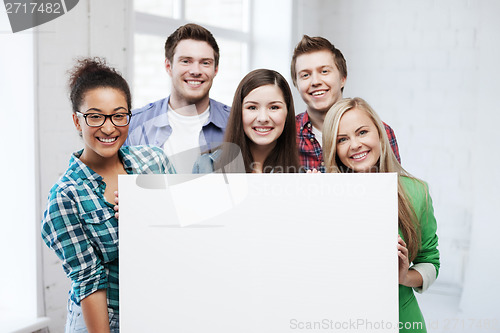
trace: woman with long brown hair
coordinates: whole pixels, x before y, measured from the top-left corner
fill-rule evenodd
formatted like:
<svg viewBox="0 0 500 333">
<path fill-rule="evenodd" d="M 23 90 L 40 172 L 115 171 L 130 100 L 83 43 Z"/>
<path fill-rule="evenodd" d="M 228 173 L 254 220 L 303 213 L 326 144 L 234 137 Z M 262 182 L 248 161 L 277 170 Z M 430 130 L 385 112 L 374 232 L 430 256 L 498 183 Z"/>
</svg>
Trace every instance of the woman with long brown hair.
<svg viewBox="0 0 500 333">
<path fill-rule="evenodd" d="M 300 166 L 296 145 L 295 115 L 292 95 L 288 84 L 283 76 L 275 71 L 267 69 L 257 69 L 247 74 L 239 84 L 234 97 L 224 139 L 224 144 L 213 152 L 202 155 L 195 164 L 192 173 L 227 172 L 270 173 L 282 173 L 299 172 Z"/>
</svg>

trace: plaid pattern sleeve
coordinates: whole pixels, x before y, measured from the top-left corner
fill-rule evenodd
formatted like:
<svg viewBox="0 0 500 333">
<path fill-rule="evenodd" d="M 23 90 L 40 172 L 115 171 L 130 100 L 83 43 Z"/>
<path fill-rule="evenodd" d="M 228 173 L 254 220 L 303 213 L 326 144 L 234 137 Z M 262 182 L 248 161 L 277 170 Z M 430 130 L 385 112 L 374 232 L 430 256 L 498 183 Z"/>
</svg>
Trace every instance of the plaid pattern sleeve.
<svg viewBox="0 0 500 333">
<path fill-rule="evenodd" d="M 296 122 L 297 144 L 301 165 L 306 170 L 316 169 L 324 174 L 325 171 L 325 165 L 323 159 L 321 146 L 312 131 L 312 125 L 309 119 L 307 112 L 304 112 L 296 116 Z"/>
<path fill-rule="evenodd" d="M 43 215 L 41 234 L 46 245 L 53 249 L 58 257 L 62 261 L 63 269 L 72 282 L 70 297 L 75 303 L 80 304 L 81 300 L 100 289 L 107 289 L 108 305 L 109 311 L 118 313 L 119 301 L 118 276 L 118 221 L 114 216 L 113 205 L 104 200 L 104 192 L 106 185 L 100 176 L 80 161 L 81 151 L 74 154 L 71 159 L 69 168 L 50 191 L 47 208 Z M 122 147 L 119 152 L 126 171 L 130 174 L 136 173 L 147 174 L 173 173 L 175 171 L 161 149 L 143 146 L 135 147 Z"/>
<path fill-rule="evenodd" d="M 96 192 L 99 188 L 98 180 L 90 175 L 91 179 L 85 178 L 78 182 L 77 177 L 87 177 L 86 171 L 70 167 L 69 172 L 52 188 L 49 198 L 47 210 L 45 211 L 41 229 L 42 237 L 47 245 L 54 250 L 56 254 L 62 262 L 64 270 L 72 282 L 71 298 L 78 304 L 85 297 L 100 289 L 106 289 L 108 285 L 108 277 L 105 262 L 111 262 L 117 258 L 118 252 L 116 243 L 118 238 L 117 222 L 114 217 L 113 208 Z"/>
<path fill-rule="evenodd" d="M 401 162 L 401 158 L 400 158 L 398 146 L 395 134 L 391 127 L 385 123 L 383 123 L 389 140 L 390 145 L 393 151 L 395 156 L 397 159 L 400 164 Z"/>
<path fill-rule="evenodd" d="M 172 174 L 176 173 L 175 168 L 162 149 L 155 146 L 125 146 L 120 150 L 125 169 L 130 174 Z"/>
</svg>

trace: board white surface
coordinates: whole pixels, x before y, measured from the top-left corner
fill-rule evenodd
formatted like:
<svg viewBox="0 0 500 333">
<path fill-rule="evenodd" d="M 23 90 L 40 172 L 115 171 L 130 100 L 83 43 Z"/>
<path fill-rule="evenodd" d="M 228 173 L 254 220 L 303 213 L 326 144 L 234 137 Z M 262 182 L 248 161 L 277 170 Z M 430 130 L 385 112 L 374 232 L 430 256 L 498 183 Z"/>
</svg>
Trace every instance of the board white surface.
<svg viewBox="0 0 500 333">
<path fill-rule="evenodd" d="M 397 332 L 398 312 L 397 251 L 397 179 L 395 174 L 211 174 L 207 175 L 119 175 L 120 209 L 120 317 L 121 332 L 262 332 L 331 331 L 354 332 L 360 331 Z"/>
</svg>

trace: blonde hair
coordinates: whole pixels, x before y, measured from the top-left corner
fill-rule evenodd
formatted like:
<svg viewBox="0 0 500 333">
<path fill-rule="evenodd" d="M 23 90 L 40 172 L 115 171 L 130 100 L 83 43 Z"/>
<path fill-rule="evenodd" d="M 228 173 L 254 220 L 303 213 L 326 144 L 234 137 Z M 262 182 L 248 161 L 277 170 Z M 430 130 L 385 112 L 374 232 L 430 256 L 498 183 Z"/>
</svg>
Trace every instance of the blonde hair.
<svg viewBox="0 0 500 333">
<path fill-rule="evenodd" d="M 346 98 L 339 101 L 333 105 L 326 115 L 323 127 L 323 155 L 325 163 L 326 172 L 337 173 L 354 172 L 341 162 L 337 154 L 337 139 L 339 124 L 342 117 L 345 113 L 351 110 L 356 109 L 366 112 L 376 127 L 378 131 L 380 143 L 380 157 L 374 171 L 385 173 L 394 172 L 398 174 L 398 178 L 403 176 L 411 178 L 423 183 L 423 182 L 414 177 L 405 170 L 399 163 L 394 154 L 390 145 L 384 125 L 379 117 L 366 101 L 357 97 L 355 98 Z M 420 224 L 416 216 L 414 208 L 410 201 L 402 185 L 401 181 L 398 181 L 398 224 L 409 251 L 409 261 L 412 262 L 416 255 L 420 246 Z"/>
</svg>

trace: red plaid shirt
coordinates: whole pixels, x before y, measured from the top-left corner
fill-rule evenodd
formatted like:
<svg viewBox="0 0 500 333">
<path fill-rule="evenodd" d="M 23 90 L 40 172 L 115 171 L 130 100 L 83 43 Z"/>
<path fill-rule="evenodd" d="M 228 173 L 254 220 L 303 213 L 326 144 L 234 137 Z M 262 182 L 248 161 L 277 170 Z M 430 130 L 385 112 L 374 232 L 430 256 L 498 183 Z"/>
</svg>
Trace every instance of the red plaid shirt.
<svg viewBox="0 0 500 333">
<path fill-rule="evenodd" d="M 312 125 L 307 112 L 304 112 L 296 116 L 296 122 L 297 142 L 301 164 L 306 170 L 316 169 L 321 172 L 325 173 L 325 164 L 323 160 L 321 144 L 316 139 L 312 131 Z M 388 138 L 392 149 L 398 161 L 401 162 L 396 137 L 393 130 L 388 125 L 384 123 Z"/>
</svg>

